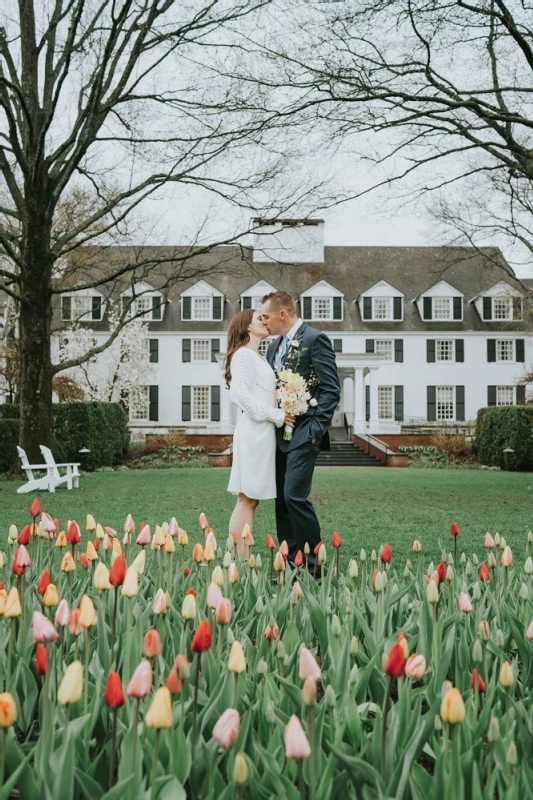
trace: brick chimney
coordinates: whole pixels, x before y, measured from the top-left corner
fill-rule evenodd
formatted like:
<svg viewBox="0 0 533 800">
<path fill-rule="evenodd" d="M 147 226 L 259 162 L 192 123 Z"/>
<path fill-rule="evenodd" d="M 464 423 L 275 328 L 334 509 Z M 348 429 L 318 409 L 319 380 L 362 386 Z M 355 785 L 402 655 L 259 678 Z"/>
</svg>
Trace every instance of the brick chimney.
<svg viewBox="0 0 533 800">
<path fill-rule="evenodd" d="M 324 219 L 297 219 L 277 218 L 273 219 L 255 218 L 253 222 L 255 236 L 254 243 L 253 262 L 308 263 L 324 263 Z"/>
</svg>

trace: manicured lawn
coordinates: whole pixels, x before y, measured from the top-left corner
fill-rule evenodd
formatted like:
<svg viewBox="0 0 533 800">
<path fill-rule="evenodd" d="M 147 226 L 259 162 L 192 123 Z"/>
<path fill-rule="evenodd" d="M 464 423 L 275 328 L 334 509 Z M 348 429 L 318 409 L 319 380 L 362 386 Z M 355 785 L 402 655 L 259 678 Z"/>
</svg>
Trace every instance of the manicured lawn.
<svg viewBox="0 0 533 800">
<path fill-rule="evenodd" d="M 343 540 L 342 559 L 346 565 L 350 556 L 359 557 L 360 548 L 365 548 L 369 557 L 372 549 L 387 541 L 391 544 L 395 560 L 410 557 L 413 538 L 422 542 L 426 562 L 439 559 L 442 545 L 452 548 L 449 526 L 455 520 L 460 528 L 459 550 L 483 556 L 481 536 L 487 530 L 504 536 L 513 551 L 516 562 L 523 562 L 528 528 L 533 528 L 533 474 L 458 470 L 320 468 L 316 471 L 312 497 L 322 525 L 324 541 L 329 542 L 333 529 L 338 530 Z M 131 472 L 95 473 L 82 476 L 80 490 L 68 492 L 63 488 L 52 495 L 45 493 L 39 495 L 44 509 L 66 526 L 67 519 L 76 519 L 83 529 L 86 513 L 92 513 L 97 521 L 121 531 L 126 514 L 131 513 L 136 522 L 160 523 L 174 515 L 193 541 L 198 538 L 198 515 L 204 510 L 223 547 L 234 499 L 226 491 L 229 474 L 227 469 L 178 469 Z M 1 482 L 0 490 L 1 545 L 5 549 L 9 525 L 14 522 L 19 528 L 29 520 L 27 512 L 33 495 L 16 495 L 19 483 Z M 260 550 L 264 551 L 265 532 L 275 532 L 274 501 L 267 501 L 259 506 L 254 534 Z"/>
</svg>

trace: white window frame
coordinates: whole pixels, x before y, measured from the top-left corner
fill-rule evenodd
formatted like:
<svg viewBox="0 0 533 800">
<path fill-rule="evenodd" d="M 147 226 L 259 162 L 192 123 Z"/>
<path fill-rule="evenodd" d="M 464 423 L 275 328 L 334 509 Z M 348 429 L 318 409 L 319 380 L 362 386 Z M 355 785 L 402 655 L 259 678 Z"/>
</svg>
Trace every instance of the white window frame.
<svg viewBox="0 0 533 800">
<path fill-rule="evenodd" d="M 196 295 L 191 297 L 191 321 L 213 321 L 213 298 L 200 295 Z M 201 316 L 197 315 L 196 310 L 196 304 L 198 300 L 203 302 L 207 301 L 208 305 L 208 316 Z"/>
<path fill-rule="evenodd" d="M 259 345 L 259 353 L 266 358 L 266 354 L 269 346 L 272 341 L 273 341 L 275 337 L 266 337 L 268 338 L 262 340 Z"/>
<path fill-rule="evenodd" d="M 377 296 L 372 298 L 372 321 L 392 321 L 393 317 L 393 298 L 390 296 Z M 387 314 L 383 317 L 377 315 L 376 306 L 377 302 L 385 302 Z"/>
<path fill-rule="evenodd" d="M 203 423 L 211 421 L 211 387 L 204 385 L 191 386 L 191 422 L 198 423 Z M 197 394 L 201 389 L 205 394 L 207 398 L 207 417 L 200 417 L 194 414 L 198 407 L 198 401 Z"/>
<path fill-rule="evenodd" d="M 394 386 L 378 386 L 378 419 L 385 421 L 390 421 L 394 420 Z M 382 413 L 385 403 L 383 397 L 384 393 L 390 395 L 390 416 L 386 416 Z"/>
<path fill-rule="evenodd" d="M 61 295 L 61 321 L 66 322 L 70 321 L 95 322 L 102 321 L 104 310 L 104 300 L 102 296 L 98 295 L 74 293 L 66 293 Z M 92 300 L 95 296 L 100 298 L 100 316 L 97 320 L 92 318 Z M 71 313 L 68 319 L 63 316 L 63 308 L 62 299 L 66 297 L 70 298 L 71 308 Z M 82 301 L 86 304 L 87 308 L 83 309 Z"/>
<path fill-rule="evenodd" d="M 449 296 L 434 296 L 432 299 L 432 321 L 449 321 L 453 320 L 453 297 Z M 446 301 L 448 304 L 448 312 L 447 316 L 437 316 L 437 301 Z"/>
<path fill-rule="evenodd" d="M 191 363 L 206 363 L 211 362 L 211 339 L 207 338 L 197 337 L 191 339 Z M 195 357 L 195 346 L 199 349 L 200 343 L 205 346 L 206 358 L 201 358 Z"/>
<path fill-rule="evenodd" d="M 149 292 L 143 293 L 138 295 L 132 302 L 130 308 L 130 316 L 140 319 L 145 319 L 158 322 L 162 321 L 164 306 L 162 295 L 156 292 L 148 293 Z M 154 319 L 153 312 L 153 298 L 159 299 L 161 306 L 161 317 Z M 138 303 L 142 302 L 143 305 L 148 301 L 148 307 L 144 312 Z"/>
<path fill-rule="evenodd" d="M 455 349 L 454 345 L 455 343 L 453 339 L 436 339 L 435 342 L 435 361 L 442 363 L 451 363 L 455 361 Z M 442 345 L 449 345 L 450 358 L 444 358 L 438 356 L 442 356 Z M 439 354 L 439 348 L 440 347 L 441 351 Z"/>
<path fill-rule="evenodd" d="M 394 361 L 394 339 L 374 339 L 374 349 L 376 354 L 380 354 L 385 356 L 385 360 L 390 362 Z M 387 351 L 385 352 L 379 349 L 379 344 L 385 344 L 388 346 L 383 349 Z"/>
<path fill-rule="evenodd" d="M 496 343 L 495 347 L 496 351 L 496 363 L 503 363 L 507 364 L 514 363 L 516 359 L 516 354 L 515 339 L 507 339 L 496 339 Z M 508 359 L 501 358 L 501 345 L 505 344 L 510 344 L 511 357 Z"/>
<path fill-rule="evenodd" d="M 516 386 L 496 386 L 496 406 L 505 406 L 516 405 Z M 501 395 L 504 392 L 509 392 L 510 390 L 511 396 L 511 402 L 501 402 Z"/>
<path fill-rule="evenodd" d="M 312 321 L 333 321 L 333 297 L 329 296 L 320 296 L 316 297 L 312 297 Z M 328 316 L 318 316 L 318 303 L 327 301 L 329 309 L 329 313 Z"/>
<path fill-rule="evenodd" d="M 513 321 L 513 298 L 509 296 L 503 295 L 504 296 L 500 295 L 492 297 L 492 321 Z M 508 313 L 504 316 L 496 316 L 496 301 L 505 303 Z"/>
<path fill-rule="evenodd" d="M 456 409 L 455 386 L 448 386 L 436 386 L 435 410 L 436 412 L 436 421 L 455 421 Z M 451 395 L 451 410 L 452 410 L 451 416 L 445 416 L 439 415 L 439 403 L 443 404 L 450 402 L 448 399 L 439 399 L 439 392 L 443 393 L 445 391 Z"/>
<path fill-rule="evenodd" d="M 129 418 L 131 422 L 149 422 L 149 403 L 150 399 L 149 392 L 149 385 L 141 385 L 130 389 Z M 143 390 L 145 393 L 145 416 L 139 416 L 134 413 L 134 408 L 135 402 L 132 398 L 132 394 L 136 393 L 140 394 Z M 142 397 L 138 403 L 142 402 Z"/>
</svg>

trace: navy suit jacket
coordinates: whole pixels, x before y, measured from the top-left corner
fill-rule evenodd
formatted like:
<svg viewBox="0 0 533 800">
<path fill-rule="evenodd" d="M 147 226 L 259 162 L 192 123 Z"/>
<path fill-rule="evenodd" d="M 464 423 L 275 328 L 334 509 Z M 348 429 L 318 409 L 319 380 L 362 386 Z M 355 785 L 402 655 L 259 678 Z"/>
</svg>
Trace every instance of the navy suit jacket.
<svg viewBox="0 0 533 800">
<path fill-rule="evenodd" d="M 297 417 L 291 441 L 287 442 L 283 438 L 284 427 L 277 429 L 277 445 L 283 451 L 288 451 L 308 442 L 314 438 L 321 441 L 321 449 L 330 450 L 328 429 L 336 407 L 339 402 L 341 391 L 333 348 L 328 335 L 303 323 L 298 329 L 282 362 L 282 367 L 302 375 L 308 383 L 311 396 L 317 400 L 317 405 L 309 407 L 306 413 Z M 267 352 L 267 360 L 274 370 L 274 359 L 282 337 L 278 337 L 271 343 Z"/>
</svg>

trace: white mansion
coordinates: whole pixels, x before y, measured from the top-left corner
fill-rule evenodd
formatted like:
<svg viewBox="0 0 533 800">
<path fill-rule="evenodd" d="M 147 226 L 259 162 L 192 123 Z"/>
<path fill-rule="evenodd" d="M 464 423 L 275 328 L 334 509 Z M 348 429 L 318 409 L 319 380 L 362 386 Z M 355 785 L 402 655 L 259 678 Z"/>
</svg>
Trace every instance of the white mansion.
<svg viewBox="0 0 533 800">
<path fill-rule="evenodd" d="M 241 309 L 259 306 L 263 295 L 277 288 L 290 292 L 297 301 L 301 318 L 329 334 L 336 354 L 343 392 L 333 423 L 339 427 L 346 421 L 357 431 L 375 435 L 400 433 L 402 421 L 474 421 L 479 407 L 525 402 L 525 387 L 517 385 L 532 361 L 531 319 L 528 300 L 533 282 L 519 280 L 498 249 L 434 247 L 324 247 L 322 220 L 256 220 L 257 232 L 255 247 L 225 246 L 192 256 L 201 267 L 202 278 L 179 283 L 167 281 L 173 267 L 164 264 L 165 251 L 176 253 L 176 248 L 142 247 L 142 263 L 146 265 L 133 291 L 140 295 L 133 307 L 149 321 L 148 353 L 153 368 L 151 384 L 139 388 L 142 401 L 131 414 L 131 426 L 138 434 L 174 427 L 186 427 L 188 433 L 231 434 L 234 416 L 222 378 L 221 359 L 226 347 L 225 334 L 230 317 Z M 77 314 L 98 336 L 107 337 L 107 301 L 132 292 L 131 277 L 129 286 L 116 284 L 111 295 L 105 296 L 96 289 L 63 295 L 56 311 L 57 328 Z M 131 248 L 111 247 L 105 251 L 106 264 L 96 266 L 103 270 L 131 256 Z"/>
</svg>

